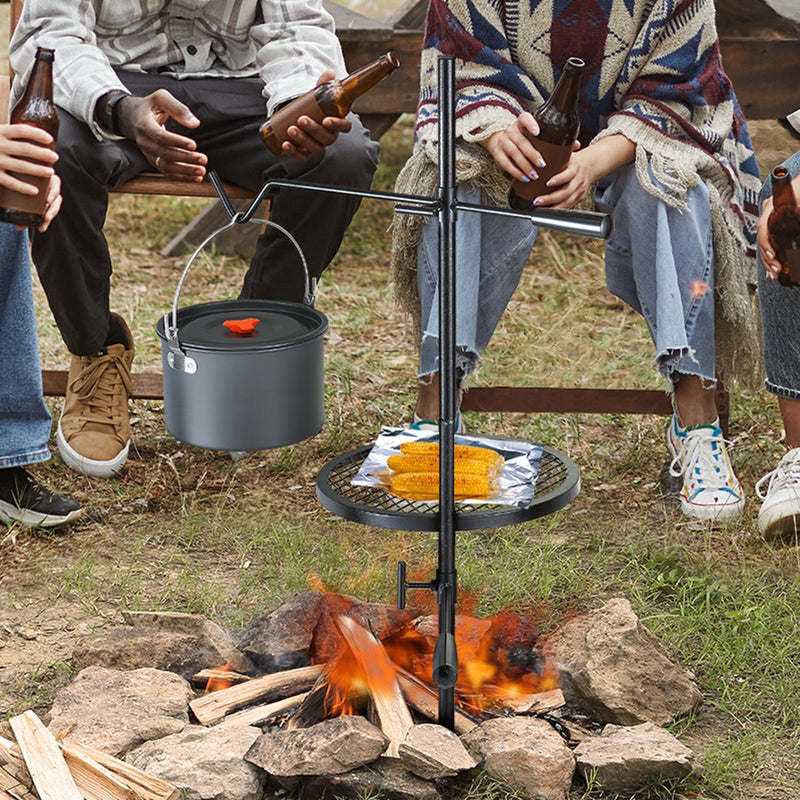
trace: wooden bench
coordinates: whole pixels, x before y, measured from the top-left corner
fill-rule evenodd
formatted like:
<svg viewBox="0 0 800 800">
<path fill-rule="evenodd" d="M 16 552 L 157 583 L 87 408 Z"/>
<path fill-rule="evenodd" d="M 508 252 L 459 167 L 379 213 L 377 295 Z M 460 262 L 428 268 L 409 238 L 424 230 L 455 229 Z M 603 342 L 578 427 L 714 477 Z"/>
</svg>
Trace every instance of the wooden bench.
<svg viewBox="0 0 800 800">
<path fill-rule="evenodd" d="M 724 64 L 748 119 L 771 119 L 784 117 L 798 106 L 796 77 L 800 70 L 800 26 L 775 13 L 763 0 L 717 0 L 718 24 Z M 409 0 L 384 23 L 325 0 L 337 23 L 337 31 L 349 69 L 362 65 L 391 49 L 399 56 L 401 70 L 361 98 L 355 108 L 377 139 L 402 113 L 414 113 L 417 104 L 419 57 L 427 0 Z M 591 388 L 474 387 L 465 395 L 463 409 L 468 411 L 671 414 L 671 402 L 662 390 L 622 390 Z M 167 180 L 163 175 L 145 174 L 113 190 L 120 193 L 215 196 L 210 184 L 189 185 Z M 149 399 L 163 398 L 161 374 L 134 374 L 133 379 L 134 397 Z M 43 376 L 46 394 L 63 395 L 66 388 L 66 372 L 45 370 Z M 727 392 L 720 386 L 717 393 L 721 419 L 726 425 L 729 402 Z M 231 197 L 246 200 L 253 196 L 241 187 L 227 187 Z M 22 0 L 11 0 L 11 31 L 18 19 Z"/>
</svg>

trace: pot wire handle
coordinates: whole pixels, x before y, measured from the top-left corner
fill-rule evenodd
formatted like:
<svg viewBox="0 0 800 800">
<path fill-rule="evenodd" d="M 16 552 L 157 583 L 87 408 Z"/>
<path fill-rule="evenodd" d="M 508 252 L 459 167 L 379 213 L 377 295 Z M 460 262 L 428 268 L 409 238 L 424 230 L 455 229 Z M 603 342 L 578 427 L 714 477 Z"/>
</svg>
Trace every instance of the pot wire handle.
<svg viewBox="0 0 800 800">
<path fill-rule="evenodd" d="M 175 291 L 170 322 L 170 311 L 164 315 L 164 327 L 167 338 L 177 341 L 177 310 L 180 293 L 189 270 L 199 254 L 213 238 L 239 224 L 243 224 L 240 220 L 244 213 L 240 212 L 235 214 L 229 222 L 207 236 L 198 246 L 192 254 L 181 274 Z M 315 303 L 317 283 L 316 278 L 310 279 L 306 258 L 299 244 L 293 235 L 284 227 L 270 220 L 250 218 L 249 222 L 265 225 L 277 229 L 287 237 L 297 250 L 303 267 L 304 277 L 304 303 L 308 306 L 313 308 Z"/>
</svg>

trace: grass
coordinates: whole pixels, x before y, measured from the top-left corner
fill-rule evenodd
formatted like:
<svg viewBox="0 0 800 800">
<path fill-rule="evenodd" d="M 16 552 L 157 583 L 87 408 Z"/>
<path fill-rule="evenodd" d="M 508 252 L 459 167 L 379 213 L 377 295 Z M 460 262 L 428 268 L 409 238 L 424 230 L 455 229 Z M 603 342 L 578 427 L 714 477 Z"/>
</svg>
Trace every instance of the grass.
<svg viewBox="0 0 800 800">
<path fill-rule="evenodd" d="M 239 462 L 176 442 L 165 432 L 161 402 L 134 402 L 134 449 L 124 473 L 104 482 L 68 473 L 57 457 L 36 472 L 53 486 L 74 493 L 88 509 L 87 519 L 61 535 L 0 528 L 0 659 L 12 669 L 0 688 L 0 713 L 10 715 L 30 707 L 44 712 L 58 688 L 72 680 L 68 647 L 79 630 L 90 634 L 120 623 L 123 609 L 197 611 L 234 631 L 314 582 L 367 599 L 393 603 L 396 561 L 406 559 L 412 579 L 429 580 L 435 568 L 436 535 L 377 529 L 345 521 L 322 509 L 315 497 L 315 475 L 332 456 L 373 440 L 381 425 L 403 424 L 413 408 L 416 359 L 412 332 L 387 288 L 390 210 L 379 201 L 365 201 L 338 257 L 326 275 L 316 304 L 331 320 L 326 342 L 326 421 L 322 432 L 304 444 L 251 455 Z M 757 535 L 753 483 L 773 466 L 782 448 L 780 419 L 772 397 L 732 391 L 733 462 L 750 498 L 743 518 L 720 530 L 690 530 L 658 479 L 666 458 L 662 418 L 646 416 L 468 413 L 469 429 L 545 442 L 573 457 L 581 465 L 582 492 L 567 508 L 542 520 L 495 530 L 458 533 L 457 561 L 461 596 L 482 615 L 509 609 L 531 613 L 549 630 L 568 614 L 622 595 L 673 656 L 696 674 L 706 702 L 691 719 L 678 721 L 673 730 L 699 754 L 707 772 L 681 785 L 651 786 L 636 795 L 641 800 L 669 800 L 687 797 L 778 800 L 800 796 L 798 609 L 800 605 L 799 550 L 769 546 Z M 641 321 L 604 290 L 601 244 L 545 232 L 478 374 L 478 383 L 660 388 L 652 368 L 650 342 Z M 203 205 L 203 201 L 115 196 L 110 203 L 109 232 L 115 260 L 111 305 L 130 320 L 137 341 L 137 369 L 160 369 L 160 346 L 154 324 L 169 307 L 184 258 L 164 258 L 158 252 Z M 245 265 L 241 259 L 215 254 L 197 259 L 182 303 L 236 296 Z M 385 139 L 376 188 L 389 189 L 409 150 L 410 128 L 403 120 Z M 66 354 L 37 288 L 43 364 L 66 367 Z M 484 775 L 462 793 L 460 800 L 518 797 Z M 15 625 L 42 626 L 45 620 L 57 629 L 57 639 L 21 640 L 8 632 Z M 615 796 L 590 785 L 575 789 L 570 800 L 612 800 Z M 411 592 L 410 602 L 433 602 L 426 592 Z M 55 416 L 62 401 L 49 399 Z"/>
</svg>

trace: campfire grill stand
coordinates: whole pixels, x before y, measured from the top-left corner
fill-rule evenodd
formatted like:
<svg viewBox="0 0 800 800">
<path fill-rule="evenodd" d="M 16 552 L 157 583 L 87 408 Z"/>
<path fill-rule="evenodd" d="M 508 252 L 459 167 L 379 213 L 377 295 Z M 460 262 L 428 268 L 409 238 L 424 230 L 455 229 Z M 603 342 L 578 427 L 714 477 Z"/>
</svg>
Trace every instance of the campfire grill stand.
<svg viewBox="0 0 800 800">
<path fill-rule="evenodd" d="M 458 669 L 455 634 L 457 579 L 455 560 L 455 529 L 491 528 L 542 516 L 568 504 L 579 491 L 579 470 L 569 458 L 545 447 L 535 498 L 528 509 L 485 506 L 459 513 L 454 498 L 454 447 L 457 381 L 455 370 L 455 230 L 457 211 L 464 211 L 530 218 L 535 225 L 594 238 L 607 238 L 611 228 L 610 216 L 596 213 L 542 208 L 524 212 L 457 202 L 455 175 L 455 77 L 454 58 L 441 56 L 438 63 L 439 112 L 438 187 L 434 198 L 394 193 L 361 190 L 274 179 L 266 182 L 247 209 L 236 213 L 216 173 L 209 171 L 209 177 L 233 225 L 250 221 L 263 198 L 281 188 L 302 189 L 394 201 L 396 212 L 437 217 L 439 232 L 439 274 L 440 486 L 438 512 L 433 504 L 406 503 L 387 507 L 382 499 L 373 507 L 374 492 L 359 493 L 357 487 L 351 495 L 350 479 L 371 448 L 361 448 L 332 461 L 318 474 L 317 495 L 323 506 L 345 518 L 382 527 L 430 531 L 432 523 L 438 526 L 438 565 L 435 577 L 431 582 L 407 582 L 405 561 L 398 564 L 398 607 L 404 608 L 406 588 L 435 591 L 438 607 L 438 633 L 434 651 L 432 679 L 438 688 L 438 722 L 453 730 Z M 540 494 L 542 473 L 555 468 L 554 486 Z"/>
</svg>

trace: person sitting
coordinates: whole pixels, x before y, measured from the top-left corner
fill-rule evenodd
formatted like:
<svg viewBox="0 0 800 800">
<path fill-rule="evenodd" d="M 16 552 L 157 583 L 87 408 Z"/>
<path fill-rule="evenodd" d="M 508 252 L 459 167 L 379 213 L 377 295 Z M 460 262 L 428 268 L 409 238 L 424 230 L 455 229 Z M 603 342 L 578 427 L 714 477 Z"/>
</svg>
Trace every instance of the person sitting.
<svg viewBox="0 0 800 800">
<path fill-rule="evenodd" d="M 437 60 L 440 55 L 455 57 L 456 184 L 459 201 L 506 206 L 510 180 L 535 180 L 544 159 L 526 135 L 539 133 L 534 111 L 552 91 L 567 60 L 574 56 L 585 61 L 579 100 L 580 140 L 564 169 L 548 181 L 548 193 L 536 198 L 537 205 L 571 210 L 587 200 L 613 217 L 613 231 L 605 245 L 607 288 L 644 316 L 655 346 L 655 364 L 669 385 L 675 411 L 666 435 L 674 474 L 681 477 L 680 505 L 687 517 L 728 520 L 742 513 L 744 494 L 731 466 L 718 417 L 715 392 L 717 371 L 754 382 L 760 362 L 748 283 L 755 284 L 756 202 L 760 181 L 745 122 L 720 59 L 712 0 L 691 3 L 691 9 L 673 0 L 598 0 L 589 16 L 578 0 L 553 4 L 529 0 L 512 15 L 488 0 L 468 0 L 458 5 L 432 0 L 428 9 L 421 65 L 421 88 L 413 152 L 397 179 L 397 191 L 432 195 L 437 183 Z M 459 211 L 456 226 L 456 378 L 463 391 L 517 285 L 538 232 L 528 219 Z M 438 227 L 435 219 L 399 214 L 394 223 L 392 277 L 400 300 L 419 323 L 419 387 L 414 420 L 438 420 Z"/>
<path fill-rule="evenodd" d="M 107 477 L 119 471 L 127 459 L 130 441 L 129 400 L 135 344 L 125 319 L 110 310 L 109 283 L 112 265 L 104 228 L 109 187 L 119 185 L 145 171 L 156 169 L 175 181 L 200 182 L 210 167 L 224 179 L 257 192 L 267 179 L 293 179 L 360 189 L 369 188 L 380 150 L 356 115 L 326 118 L 319 124 L 304 116 L 292 127 L 282 156 L 273 155 L 260 137 L 259 126 L 277 108 L 323 81 L 347 74 L 332 19 L 319 0 L 246 0 L 233 4 L 220 0 L 197 4 L 114 2 L 61 3 L 50 0 L 26 0 L 9 47 L 13 72 L 12 104 L 21 96 L 37 45 L 55 49 L 54 92 L 60 118 L 57 148 L 64 201 L 62 213 L 46 231 L 32 234 L 32 255 L 51 310 L 72 358 L 64 407 L 58 425 L 58 449 L 68 466 L 86 475 Z M 304 253 L 311 278 L 318 278 L 334 256 L 359 203 L 360 197 L 284 188 L 272 201 L 271 220 L 290 232 Z M 241 297 L 302 302 L 304 281 L 294 244 L 280 230 L 270 227 L 260 236 L 242 285 Z"/>
<path fill-rule="evenodd" d="M 37 327 L 32 288 L 28 237 L 25 230 L 4 222 L 0 226 L 0 359 L 3 378 L 0 382 L 0 522 L 50 528 L 69 523 L 81 515 L 80 503 L 71 496 L 56 493 L 38 482 L 24 467 L 49 460 L 51 456 L 48 442 L 52 425 L 51 415 L 43 399 Z M 52 135 L 29 124 L 0 125 L 0 185 L 11 190 L 36 195 L 36 188 L 23 180 L 24 176 L 52 177 L 48 186 L 48 201 L 39 231 L 44 231 L 58 212 L 61 202 L 59 181 L 52 166 L 57 157 L 51 147 Z"/>
<path fill-rule="evenodd" d="M 774 469 L 761 478 L 756 485 L 756 492 L 763 501 L 758 514 L 759 531 L 768 539 L 800 544 L 798 525 L 800 521 L 800 316 L 797 311 L 800 288 L 779 285 L 777 278 L 782 266 L 777 257 L 767 229 L 767 220 L 773 208 L 771 176 L 764 183 L 760 199 L 761 209 L 758 226 L 758 251 L 760 267 L 758 273 L 759 304 L 761 309 L 767 391 L 778 397 L 779 407 L 784 426 L 787 451 Z M 795 197 L 800 198 L 800 150 L 783 163 L 791 175 Z M 800 113 L 795 117 L 800 131 Z"/>
</svg>

